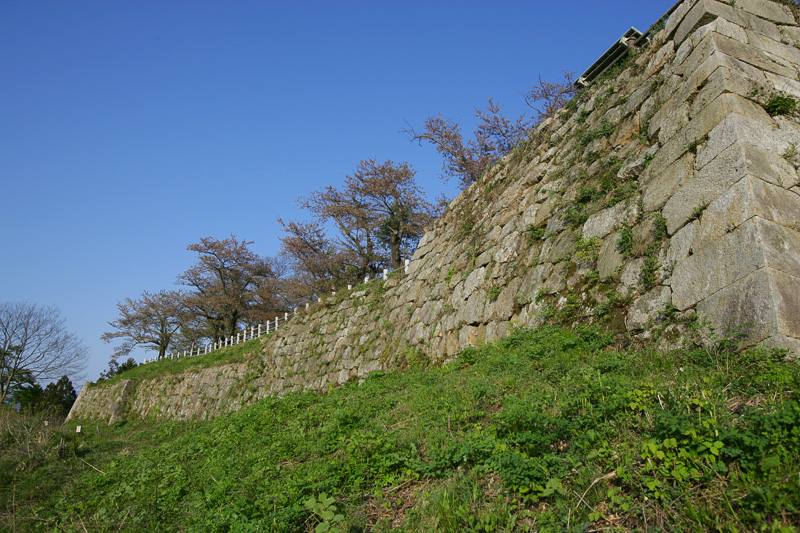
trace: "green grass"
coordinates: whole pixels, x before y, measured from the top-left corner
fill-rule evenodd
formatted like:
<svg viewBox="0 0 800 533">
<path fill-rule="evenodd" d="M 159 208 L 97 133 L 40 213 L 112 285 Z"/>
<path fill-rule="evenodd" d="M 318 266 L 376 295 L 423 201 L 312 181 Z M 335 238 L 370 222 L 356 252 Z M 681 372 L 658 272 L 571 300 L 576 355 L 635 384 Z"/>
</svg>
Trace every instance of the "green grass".
<svg viewBox="0 0 800 533">
<path fill-rule="evenodd" d="M 243 361 L 251 357 L 261 349 L 263 340 L 267 335 L 258 338 L 249 340 L 236 345 L 223 348 L 199 356 L 171 359 L 164 359 L 140 365 L 108 379 L 89 384 L 90 387 L 109 386 L 123 380 L 133 380 L 154 378 L 162 375 L 180 373 L 193 368 L 205 368 Z"/>
<path fill-rule="evenodd" d="M 34 531 L 430 531 L 543 531 L 652 530 L 793 531 L 800 523 L 800 373 L 796 364 L 784 362 L 776 351 L 752 350 L 738 355 L 717 347 L 661 353 L 647 347 L 620 347 L 620 340 L 593 328 L 521 330 L 494 345 L 465 351 L 450 365 L 371 375 L 362 385 L 348 384 L 327 394 L 299 393 L 264 400 L 233 415 L 208 422 L 151 423 L 135 420 L 109 427 L 84 422 L 74 455 L 69 437 L 64 457 L 45 452 L 32 462 L 10 431 L 0 432 L 0 528 Z M 46 451 L 75 429 L 73 423 L 39 440 Z"/>
</svg>

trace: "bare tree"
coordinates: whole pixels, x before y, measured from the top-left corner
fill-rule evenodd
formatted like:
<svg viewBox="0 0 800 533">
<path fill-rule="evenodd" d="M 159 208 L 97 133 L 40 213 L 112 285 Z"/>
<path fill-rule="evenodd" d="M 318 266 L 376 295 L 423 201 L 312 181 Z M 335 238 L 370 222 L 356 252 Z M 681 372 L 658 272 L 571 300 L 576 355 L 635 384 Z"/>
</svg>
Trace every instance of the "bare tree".
<svg viewBox="0 0 800 533">
<path fill-rule="evenodd" d="M 2 403 L 10 387 L 23 376 L 28 376 L 34 380 L 56 379 L 64 375 L 73 375 L 82 369 L 88 355 L 87 349 L 83 345 L 81 340 L 65 329 L 65 321 L 56 307 L 42 307 L 26 302 L 2 302 L 0 306 L 0 403 Z"/>
<path fill-rule="evenodd" d="M 527 137 L 531 122 L 522 115 L 513 122 L 501 114 L 501 107 L 489 99 L 486 110 L 475 109 L 475 113 L 478 123 L 473 139 L 466 140 L 462 134 L 460 125 L 456 122 L 443 118 L 441 114 L 427 119 L 421 132 L 416 131 L 410 124 L 404 131 L 412 141 L 425 142 L 432 144 L 443 158 L 443 178 L 448 179 L 452 177 L 458 178 L 462 189 L 467 187 L 482 177 L 488 168 L 504 155 L 509 152 L 522 140 Z"/>
<path fill-rule="evenodd" d="M 182 291 L 162 291 L 155 294 L 144 291 L 138 299 L 127 298 L 122 302 L 117 303 L 119 318 L 108 323 L 115 331 L 106 332 L 101 336 L 102 340 L 109 343 L 118 338 L 124 339 L 121 345 L 116 348 L 112 360 L 116 361 L 117 357 L 127 355 L 137 346 L 143 346 L 148 349 L 157 351 L 159 358 L 163 357 L 170 347 L 174 334 L 181 328 L 186 307 L 184 303 L 185 295 Z"/>
<path fill-rule="evenodd" d="M 574 83 L 574 73 L 567 70 L 563 71 L 564 77 L 560 82 L 551 82 L 543 81 L 539 76 L 539 83 L 532 88 L 525 96 L 526 103 L 538 113 L 534 123 L 538 124 L 550 117 L 554 116 L 555 112 L 564 107 L 577 93 L 577 89 Z"/>
</svg>

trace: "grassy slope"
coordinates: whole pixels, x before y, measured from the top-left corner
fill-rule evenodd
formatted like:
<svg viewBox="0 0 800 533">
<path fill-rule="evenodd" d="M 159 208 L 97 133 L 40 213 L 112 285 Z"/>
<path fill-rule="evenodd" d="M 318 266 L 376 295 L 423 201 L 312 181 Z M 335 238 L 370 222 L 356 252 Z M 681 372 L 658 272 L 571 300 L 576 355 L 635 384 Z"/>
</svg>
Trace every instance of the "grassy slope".
<svg viewBox="0 0 800 533">
<path fill-rule="evenodd" d="M 644 348 L 619 350 L 609 346 L 611 339 L 593 329 L 520 331 L 496 345 L 464 352 L 455 363 L 441 367 L 373 375 L 362 385 L 350 384 L 325 395 L 307 393 L 269 399 L 231 416 L 204 423 L 182 422 L 154 424 L 138 421 L 112 427 L 85 426 L 74 457 L 68 439 L 65 459 L 43 452 L 38 461 L 28 460 L 6 432 L 0 454 L 0 497 L 3 527 L 47 531 L 161 530 L 202 531 L 399 531 L 588 531 L 606 529 L 748 530 L 791 531 L 800 524 L 800 373 L 796 364 L 780 362 L 765 350 L 736 355 L 702 349 L 663 354 Z"/>
<path fill-rule="evenodd" d="M 241 362 L 251 357 L 263 347 L 263 336 L 232 346 L 218 349 L 203 355 L 171 359 L 163 359 L 149 363 L 139 365 L 125 372 L 104 380 L 99 380 L 95 383 L 88 382 L 88 387 L 110 386 L 120 381 L 131 379 L 135 380 L 152 378 L 167 374 L 184 373 L 186 370 L 204 368 Z"/>
</svg>

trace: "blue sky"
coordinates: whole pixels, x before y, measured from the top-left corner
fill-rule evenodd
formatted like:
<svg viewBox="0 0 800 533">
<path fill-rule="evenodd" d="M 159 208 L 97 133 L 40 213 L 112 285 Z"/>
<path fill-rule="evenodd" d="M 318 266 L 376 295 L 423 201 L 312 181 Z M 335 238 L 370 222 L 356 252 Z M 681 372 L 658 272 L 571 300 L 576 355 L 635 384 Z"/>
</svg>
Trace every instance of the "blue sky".
<svg viewBox="0 0 800 533">
<path fill-rule="evenodd" d="M 438 179 L 441 163 L 432 147 L 411 144 L 401 132 L 405 120 L 416 126 L 438 112 L 471 128 L 472 113 L 491 96 L 510 117 L 529 111 L 522 97 L 539 79 L 558 80 L 563 70 L 582 72 L 632 25 L 644 31 L 672 5 L 673 0 L 553 1 L 391 0 L 347 1 L 96 1 L 6 0 L 0 3 L 0 225 L 0 301 L 22 300 L 60 307 L 70 329 L 82 338 L 92 354 L 85 375 L 93 381 L 106 366 L 114 348 L 98 339 L 116 315 L 116 303 L 124 298 L 174 287 L 175 278 L 196 261 L 186 246 L 208 236 L 223 238 L 233 234 L 254 242 L 252 249 L 262 255 L 276 255 L 279 245 L 278 219 L 308 218 L 296 205 L 296 198 L 324 186 L 338 184 L 364 159 L 408 161 L 429 196 L 457 194 L 454 186 Z M 139 361 L 150 353 L 139 350 L 133 354 Z"/>
</svg>

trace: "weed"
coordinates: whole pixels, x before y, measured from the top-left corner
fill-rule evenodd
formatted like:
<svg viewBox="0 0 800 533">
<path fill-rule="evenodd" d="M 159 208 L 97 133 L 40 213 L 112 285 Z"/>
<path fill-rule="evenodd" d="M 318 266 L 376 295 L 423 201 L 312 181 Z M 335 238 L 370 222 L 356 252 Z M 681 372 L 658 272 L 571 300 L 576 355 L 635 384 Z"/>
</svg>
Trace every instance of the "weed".
<svg viewBox="0 0 800 533">
<path fill-rule="evenodd" d="M 587 220 L 589 215 L 583 204 L 579 204 L 567 208 L 564 212 L 564 219 L 574 228 L 582 226 Z"/>
<path fill-rule="evenodd" d="M 595 198 L 597 194 L 597 190 L 591 187 L 584 187 L 579 190 L 576 201 L 581 204 L 585 204 L 591 202 Z"/>
<path fill-rule="evenodd" d="M 797 107 L 797 101 L 793 98 L 789 96 L 774 95 L 762 106 L 771 116 L 793 114 Z"/>
<path fill-rule="evenodd" d="M 498 298 L 502 290 L 498 287 L 492 287 L 488 292 L 488 298 L 490 302 L 495 302 Z"/>
<path fill-rule="evenodd" d="M 599 127 L 585 132 L 579 138 L 579 144 L 584 146 L 596 139 L 610 135 L 614 132 L 614 128 L 607 119 L 603 118 Z"/>
<path fill-rule="evenodd" d="M 340 533 L 346 530 L 336 525 L 344 521 L 344 515 L 338 513 L 335 504 L 334 506 L 335 499 L 322 492 L 317 500 L 313 495 L 308 500 L 304 502 L 304 507 L 312 513 L 312 518 L 317 524 L 315 528 L 315 533 L 322 533 L 326 532 L 333 533 Z"/>
<path fill-rule="evenodd" d="M 652 232 L 654 240 L 658 243 L 668 238 L 667 223 L 667 219 L 660 213 L 655 216 L 653 220 L 653 232 Z"/>
<path fill-rule="evenodd" d="M 545 237 L 546 227 L 544 226 L 535 226 L 532 222 L 528 227 L 526 232 L 529 243 L 533 243 L 541 240 Z"/>
<path fill-rule="evenodd" d="M 708 204 L 705 199 L 702 199 L 698 205 L 694 208 L 690 216 L 690 220 L 699 219 L 702 215 L 706 208 L 707 208 Z"/>
<path fill-rule="evenodd" d="M 595 264 L 599 256 L 600 250 L 602 243 L 597 237 L 586 239 L 581 235 L 577 237 L 576 246 L 576 254 L 580 260 L 587 262 L 591 265 Z"/>
<path fill-rule="evenodd" d="M 640 281 L 642 286 L 645 291 L 652 289 L 658 284 L 659 280 L 658 272 L 662 265 L 658 261 L 657 253 L 655 250 L 645 257 L 645 261 L 641 272 Z"/>
<path fill-rule="evenodd" d="M 800 169 L 800 152 L 796 143 L 790 142 L 788 146 L 781 156 L 796 169 Z"/>
<path fill-rule="evenodd" d="M 626 227 L 619 230 L 619 237 L 616 243 L 617 249 L 624 258 L 630 257 L 633 250 L 633 231 L 629 228 Z"/>
</svg>

